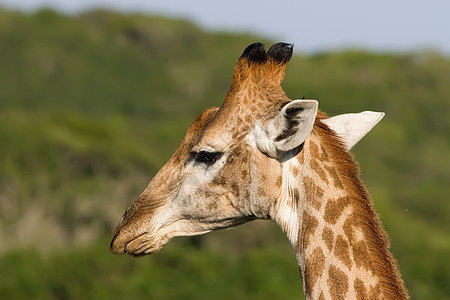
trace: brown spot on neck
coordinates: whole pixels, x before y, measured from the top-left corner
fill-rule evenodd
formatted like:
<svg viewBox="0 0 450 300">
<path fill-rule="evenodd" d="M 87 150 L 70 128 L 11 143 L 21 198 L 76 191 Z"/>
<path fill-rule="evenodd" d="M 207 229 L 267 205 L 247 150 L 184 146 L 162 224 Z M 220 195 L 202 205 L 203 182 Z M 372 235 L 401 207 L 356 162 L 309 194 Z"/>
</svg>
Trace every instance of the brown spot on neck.
<svg viewBox="0 0 450 300">
<path fill-rule="evenodd" d="M 348 216 L 343 225 L 343 230 L 347 238 L 350 242 L 351 243 L 353 243 L 354 239 L 353 234 L 353 230 L 354 232 L 353 226 L 356 226 L 356 221 L 357 219 L 355 213 L 353 213 Z"/>
<path fill-rule="evenodd" d="M 325 165 L 324 167 L 328 173 L 329 175 L 332 179 L 334 187 L 341 190 L 344 188 L 342 183 L 335 169 L 335 168 Z"/>
<path fill-rule="evenodd" d="M 367 270 L 369 270 L 373 272 L 375 271 L 371 262 L 371 261 L 366 244 L 366 242 L 362 240 L 355 243 L 352 247 L 352 249 L 354 261 L 357 267 L 363 267 Z"/>
<path fill-rule="evenodd" d="M 329 160 L 329 156 L 328 155 L 325 148 L 321 145 L 319 149 L 319 147 L 314 141 L 310 141 L 309 143 L 309 147 L 312 158 L 319 161 L 324 162 Z"/>
<path fill-rule="evenodd" d="M 333 246 L 334 238 L 334 234 L 332 230 L 330 228 L 326 227 L 323 230 L 322 235 L 322 239 L 327 247 L 329 251 L 331 251 Z"/>
<path fill-rule="evenodd" d="M 321 208 L 322 204 L 322 199 L 324 194 L 324 190 L 317 185 L 312 178 L 308 177 L 304 177 L 303 181 L 305 189 L 306 195 L 306 200 L 310 203 L 311 203 L 314 208 L 318 210 Z"/>
<path fill-rule="evenodd" d="M 361 279 L 357 278 L 354 281 L 354 287 L 356 295 L 356 298 L 359 300 L 372 299 L 377 299 L 375 298 L 369 298 L 367 292 L 366 287 L 365 289 L 364 283 Z"/>
<path fill-rule="evenodd" d="M 305 276 L 306 274 L 305 289 L 305 294 L 310 297 L 312 290 L 316 284 L 319 278 L 323 275 L 325 264 L 325 257 L 321 248 L 317 247 L 319 248 L 314 249 L 311 255 L 307 258 L 306 265 Z"/>
<path fill-rule="evenodd" d="M 331 224 L 335 224 L 342 213 L 346 207 L 350 205 L 350 201 L 348 197 L 342 197 L 335 200 L 328 200 L 328 201 L 325 208 L 325 213 L 324 217 L 325 221 L 326 221 Z"/>
<path fill-rule="evenodd" d="M 353 263 L 350 257 L 349 247 L 349 243 L 346 241 L 342 235 L 338 235 L 336 239 L 335 251 L 334 252 L 337 258 L 341 260 L 348 268 L 350 270 L 353 264 Z"/>
<path fill-rule="evenodd" d="M 329 291 L 331 299 L 336 300 L 342 300 L 346 299 L 346 294 L 349 288 L 349 283 L 347 275 L 342 271 L 333 265 L 330 265 L 328 273 L 328 277 L 327 284 L 328 282 Z"/>
<path fill-rule="evenodd" d="M 303 219 L 302 229 L 303 235 L 302 233 L 303 241 L 303 248 L 305 249 L 309 246 L 310 238 L 315 232 L 319 222 L 318 221 L 315 217 L 311 216 L 305 211 L 304 213 L 303 211 L 302 221 Z"/>
<path fill-rule="evenodd" d="M 319 163 L 315 160 L 311 160 L 310 162 L 310 166 L 313 171 L 317 174 L 324 183 L 326 185 L 330 184 L 329 183 L 327 175 L 325 171 Z"/>
<path fill-rule="evenodd" d="M 310 153 L 312 158 L 316 160 L 321 160 L 320 157 L 319 148 L 315 142 L 313 141 L 309 141 L 309 147 Z"/>
<path fill-rule="evenodd" d="M 299 173 L 299 169 L 294 165 L 291 165 L 290 170 L 293 176 L 296 177 L 297 177 Z"/>
</svg>

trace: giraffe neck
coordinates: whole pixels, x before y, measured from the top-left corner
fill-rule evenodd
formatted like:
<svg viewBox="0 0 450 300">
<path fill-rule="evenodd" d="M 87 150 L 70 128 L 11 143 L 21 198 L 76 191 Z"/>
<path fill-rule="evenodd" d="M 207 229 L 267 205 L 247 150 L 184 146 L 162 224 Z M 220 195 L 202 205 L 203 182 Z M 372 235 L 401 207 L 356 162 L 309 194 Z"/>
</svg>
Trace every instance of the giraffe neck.
<svg viewBox="0 0 450 300">
<path fill-rule="evenodd" d="M 344 159 L 336 157 L 336 150 L 341 150 L 336 139 L 337 149 L 326 149 L 322 147 L 318 136 L 314 136 L 304 144 L 304 149 L 297 156 L 286 161 L 283 165 L 283 173 L 282 194 L 275 205 L 272 214 L 275 220 L 286 233 L 295 250 L 302 278 L 303 288 L 307 299 L 380 299 L 387 298 L 404 299 L 408 298 L 395 262 L 389 250 L 389 242 L 373 209 L 371 200 L 360 179 L 356 165 L 349 154 L 342 152 Z"/>
</svg>

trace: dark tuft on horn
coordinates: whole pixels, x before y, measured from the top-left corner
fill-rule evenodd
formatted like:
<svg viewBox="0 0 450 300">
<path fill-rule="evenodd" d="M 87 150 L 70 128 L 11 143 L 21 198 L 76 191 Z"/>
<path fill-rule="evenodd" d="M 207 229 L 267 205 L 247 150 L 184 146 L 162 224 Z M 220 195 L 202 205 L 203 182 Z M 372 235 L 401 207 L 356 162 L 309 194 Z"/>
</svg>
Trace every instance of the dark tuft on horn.
<svg viewBox="0 0 450 300">
<path fill-rule="evenodd" d="M 270 59 L 279 63 L 287 63 L 290 59 L 292 57 L 294 44 L 292 44 L 280 42 L 271 46 L 272 47 L 268 50 L 267 55 Z"/>
<path fill-rule="evenodd" d="M 246 48 L 240 58 L 244 58 L 251 62 L 262 64 L 263 63 L 267 60 L 267 55 L 263 44 L 261 43 L 253 43 Z"/>
</svg>

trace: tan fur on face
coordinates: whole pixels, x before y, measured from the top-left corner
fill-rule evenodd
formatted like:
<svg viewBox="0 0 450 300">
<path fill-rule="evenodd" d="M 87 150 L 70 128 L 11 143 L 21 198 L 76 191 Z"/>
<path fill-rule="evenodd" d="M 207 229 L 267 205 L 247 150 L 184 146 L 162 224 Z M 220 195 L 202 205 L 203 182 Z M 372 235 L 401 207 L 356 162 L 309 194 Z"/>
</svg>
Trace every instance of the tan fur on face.
<svg viewBox="0 0 450 300">
<path fill-rule="evenodd" d="M 126 248 L 133 239 L 141 236 L 146 233 L 152 232 L 157 230 L 157 228 L 148 228 L 141 225 L 144 224 L 164 206 L 167 205 L 167 196 L 173 194 L 180 183 L 179 175 L 183 166 L 189 155 L 192 146 L 202 130 L 207 126 L 218 110 L 218 107 L 214 107 L 207 110 L 198 117 L 192 124 L 186 134 L 182 142 L 169 161 L 157 174 L 152 180 L 149 185 L 136 201 L 127 209 L 115 230 L 113 239 L 111 243 L 111 250 L 115 253 L 123 253 L 126 251 L 131 252 L 138 249 Z"/>
</svg>

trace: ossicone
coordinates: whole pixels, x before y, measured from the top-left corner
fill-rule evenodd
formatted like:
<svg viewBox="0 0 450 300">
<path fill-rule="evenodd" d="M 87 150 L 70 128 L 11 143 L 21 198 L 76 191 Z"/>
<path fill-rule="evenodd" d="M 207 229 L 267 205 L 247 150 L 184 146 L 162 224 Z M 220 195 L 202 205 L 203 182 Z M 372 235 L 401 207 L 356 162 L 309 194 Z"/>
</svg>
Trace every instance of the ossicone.
<svg viewBox="0 0 450 300">
<path fill-rule="evenodd" d="M 240 58 L 245 59 L 252 63 L 264 64 L 268 60 L 278 63 L 283 64 L 287 63 L 290 59 L 292 57 L 294 45 L 289 43 L 281 42 L 275 44 L 271 46 L 267 52 L 267 54 L 263 43 L 258 42 L 250 45 L 244 50 Z"/>
<path fill-rule="evenodd" d="M 267 59 L 267 54 L 265 49 L 264 44 L 258 42 L 250 45 L 245 49 L 240 58 L 245 59 L 252 63 L 256 63 L 261 64 L 265 63 Z"/>
<path fill-rule="evenodd" d="M 286 65 L 292 56 L 293 52 L 293 44 L 286 43 L 282 42 L 272 45 L 267 53 L 262 43 L 257 42 L 250 45 L 244 50 L 237 63 L 234 70 L 232 82 L 229 90 L 233 92 L 247 88 L 251 84 L 266 88 L 270 87 L 279 86 L 283 79 Z"/>
<path fill-rule="evenodd" d="M 275 44 L 271 46 L 267 53 L 268 58 L 273 61 L 282 64 L 284 64 L 288 62 L 292 56 L 293 52 L 293 48 L 294 46 L 295 45 L 287 43 L 281 42 Z"/>
</svg>

